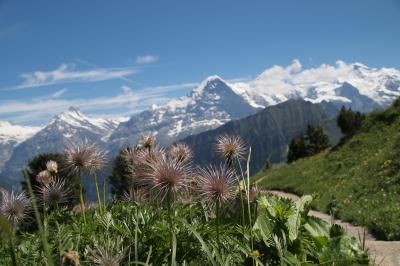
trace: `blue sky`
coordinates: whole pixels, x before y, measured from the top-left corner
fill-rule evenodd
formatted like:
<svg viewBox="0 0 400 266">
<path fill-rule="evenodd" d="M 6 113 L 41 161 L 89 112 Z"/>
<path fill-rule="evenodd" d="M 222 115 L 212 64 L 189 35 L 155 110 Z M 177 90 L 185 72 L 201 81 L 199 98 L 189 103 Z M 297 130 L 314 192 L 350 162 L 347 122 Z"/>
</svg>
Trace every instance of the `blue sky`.
<svg viewBox="0 0 400 266">
<path fill-rule="evenodd" d="M 313 67 L 325 63 L 332 64 L 339 59 L 348 62 L 360 62 L 373 67 L 400 67 L 400 0 L 346 0 L 324 1 L 319 0 L 235 1 L 213 1 L 209 0 L 193 1 L 182 0 L 156 1 L 38 1 L 0 0 L 0 118 L 26 124 L 41 124 L 70 105 L 74 105 L 91 115 L 128 115 L 142 110 L 154 103 L 161 103 L 167 99 L 185 94 L 199 82 L 210 75 L 217 74 L 226 79 L 250 79 L 273 65 L 289 65 L 294 58 L 299 59 L 304 67 Z"/>
</svg>

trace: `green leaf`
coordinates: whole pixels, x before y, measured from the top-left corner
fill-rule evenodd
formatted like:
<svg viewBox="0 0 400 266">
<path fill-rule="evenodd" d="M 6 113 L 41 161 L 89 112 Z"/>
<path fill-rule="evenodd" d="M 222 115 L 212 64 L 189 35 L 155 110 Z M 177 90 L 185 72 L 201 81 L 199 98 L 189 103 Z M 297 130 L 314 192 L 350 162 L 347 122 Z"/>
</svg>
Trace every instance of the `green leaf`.
<svg viewBox="0 0 400 266">
<path fill-rule="evenodd" d="M 294 213 L 290 215 L 288 219 L 287 224 L 289 231 L 289 239 L 290 241 L 294 241 L 298 237 L 299 229 L 301 225 L 301 220 L 302 216 L 306 214 L 305 211 L 312 201 L 312 197 L 308 195 L 305 195 L 295 202 L 295 209 Z"/>
</svg>

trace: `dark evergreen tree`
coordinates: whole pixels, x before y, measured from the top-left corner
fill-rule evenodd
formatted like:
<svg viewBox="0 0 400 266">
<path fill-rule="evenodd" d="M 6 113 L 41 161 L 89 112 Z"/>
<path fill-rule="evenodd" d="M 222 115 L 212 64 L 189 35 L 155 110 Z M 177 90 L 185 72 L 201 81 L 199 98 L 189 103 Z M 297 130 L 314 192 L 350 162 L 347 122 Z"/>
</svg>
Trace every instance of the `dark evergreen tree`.
<svg viewBox="0 0 400 266">
<path fill-rule="evenodd" d="M 342 106 L 341 110 L 338 115 L 336 120 L 338 126 L 341 130 L 343 134 L 348 135 L 352 135 L 361 127 L 362 123 L 365 118 L 365 115 L 359 112 L 353 112 L 351 108 L 347 109 L 346 107 Z"/>
<path fill-rule="evenodd" d="M 118 155 L 115 159 L 112 168 L 112 172 L 108 179 L 111 186 L 111 193 L 114 195 L 119 197 L 123 195 L 125 191 L 128 191 L 132 184 L 132 181 L 130 168 L 127 162 L 124 158 L 124 153 L 129 149 L 135 149 L 138 147 L 129 147 L 120 150 Z"/>
<path fill-rule="evenodd" d="M 329 137 L 326 133 L 325 135 L 323 128 L 320 126 L 313 126 L 309 124 L 307 128 L 306 134 L 305 137 L 306 137 L 307 149 L 308 156 L 312 155 L 317 154 L 322 151 L 331 146 L 330 142 Z"/>
<path fill-rule="evenodd" d="M 289 149 L 287 157 L 287 162 L 289 163 L 294 161 L 300 158 L 308 156 L 307 155 L 307 149 L 305 140 L 304 135 L 300 135 L 292 139 L 292 140 L 289 145 Z"/>
<path fill-rule="evenodd" d="M 289 163 L 301 158 L 314 155 L 318 153 L 331 146 L 329 138 L 327 134 L 326 134 L 321 126 L 313 126 L 309 124 L 305 133 L 298 136 L 293 139 L 292 140 L 289 146 L 289 149 L 287 157 L 287 161 Z"/>
</svg>

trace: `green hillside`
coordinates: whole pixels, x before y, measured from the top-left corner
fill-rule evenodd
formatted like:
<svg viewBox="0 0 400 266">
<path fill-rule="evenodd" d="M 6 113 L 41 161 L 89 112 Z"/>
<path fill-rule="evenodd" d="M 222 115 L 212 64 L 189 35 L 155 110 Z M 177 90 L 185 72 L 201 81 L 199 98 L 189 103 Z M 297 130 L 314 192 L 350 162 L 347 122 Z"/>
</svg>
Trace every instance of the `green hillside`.
<svg viewBox="0 0 400 266">
<path fill-rule="evenodd" d="M 251 173 L 255 173 L 264 167 L 266 160 L 276 163 L 280 163 L 286 160 L 287 147 L 292 138 L 306 131 L 308 124 L 317 125 L 321 125 L 329 136 L 332 143 L 337 143 L 341 136 L 340 130 L 336 125 L 334 118 L 338 112 L 337 108 L 329 104 L 314 104 L 301 100 L 290 100 L 283 103 L 273 106 L 268 107 L 255 114 L 239 120 L 229 122 L 218 128 L 188 137 L 180 141 L 186 143 L 193 149 L 195 162 L 202 165 L 219 163 L 220 159 L 215 153 L 213 147 L 215 140 L 218 136 L 226 133 L 240 136 L 248 145 L 252 147 L 252 158 L 250 167 Z"/>
<path fill-rule="evenodd" d="M 330 206 L 334 206 L 335 214 L 342 219 L 367 226 L 375 236 L 381 239 L 400 240 L 400 100 L 398 99 L 390 108 L 370 113 L 364 122 L 360 131 L 352 137 L 342 141 L 339 145 L 318 155 L 308 158 L 299 160 L 291 164 L 271 169 L 267 172 L 261 173 L 256 177 L 261 187 L 289 191 L 298 194 L 312 194 L 316 196 L 314 203 L 315 208 L 325 212 L 329 211 Z"/>
</svg>

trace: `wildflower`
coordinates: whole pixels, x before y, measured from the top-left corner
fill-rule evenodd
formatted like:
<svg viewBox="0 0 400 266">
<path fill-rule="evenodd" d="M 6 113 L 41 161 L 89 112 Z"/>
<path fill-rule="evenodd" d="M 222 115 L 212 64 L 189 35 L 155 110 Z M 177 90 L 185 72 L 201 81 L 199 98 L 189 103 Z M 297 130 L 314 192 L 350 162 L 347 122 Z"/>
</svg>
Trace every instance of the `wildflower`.
<svg viewBox="0 0 400 266">
<path fill-rule="evenodd" d="M 221 156 L 219 157 L 226 159 L 227 161 L 231 163 L 234 159 L 238 159 L 239 160 L 244 158 L 246 147 L 242 139 L 238 136 L 233 136 L 225 134 L 220 136 L 216 138 L 215 148 L 216 152 Z"/>
<path fill-rule="evenodd" d="M 125 164 L 131 165 L 135 163 L 137 159 L 137 154 L 140 149 L 138 146 L 129 146 L 127 147 L 126 147 L 122 150 L 121 155 L 122 159 L 127 163 Z"/>
<path fill-rule="evenodd" d="M 65 250 L 61 256 L 61 266 L 65 266 L 69 265 L 74 266 L 80 266 L 79 255 L 77 251 L 67 250 L 66 251 Z"/>
<path fill-rule="evenodd" d="M 168 151 L 169 156 L 170 156 L 176 160 L 184 162 L 186 162 L 192 158 L 193 156 L 192 150 L 191 150 L 189 146 L 184 143 L 176 143 L 178 144 L 171 145 Z"/>
<path fill-rule="evenodd" d="M 144 188 L 135 188 L 131 187 L 129 190 L 124 192 L 124 194 L 123 199 L 128 202 L 133 202 L 137 203 L 140 202 L 144 202 L 147 198 L 148 197 L 147 193 Z"/>
<path fill-rule="evenodd" d="M 98 203 L 98 206 L 101 207 L 101 201 L 96 172 L 101 169 L 104 165 L 106 160 L 104 152 L 98 149 L 96 145 L 85 140 L 76 144 L 71 144 L 70 148 L 66 150 L 66 164 L 75 171 L 80 174 L 83 170 L 89 171 L 93 175 L 96 191 Z M 81 205 L 83 205 L 83 188 L 82 181 L 81 179 L 80 190 L 80 197 Z M 84 208 L 83 211 L 84 220 L 86 220 L 84 212 Z"/>
<path fill-rule="evenodd" d="M 156 163 L 157 161 L 166 156 L 163 148 L 160 148 L 156 146 L 152 151 L 142 150 L 138 150 L 136 153 L 135 158 L 132 163 L 128 166 L 129 169 L 132 174 L 132 177 L 135 185 L 143 185 L 143 181 L 142 179 L 151 171 L 150 166 Z"/>
<path fill-rule="evenodd" d="M 102 168 L 105 162 L 105 153 L 97 148 L 95 144 L 89 143 L 86 139 L 70 146 L 65 152 L 66 154 L 66 164 L 76 172 L 80 172 L 83 170 L 87 170 L 91 172 L 94 172 Z"/>
<path fill-rule="evenodd" d="M 114 239 L 109 239 L 105 241 L 104 246 L 100 246 L 100 245 L 96 243 L 95 245 L 95 249 L 90 251 L 93 259 L 93 263 L 96 265 L 103 266 L 119 266 L 124 256 L 125 251 L 123 247 L 121 247 L 122 243 L 122 239 L 121 238 L 118 238 Z"/>
<path fill-rule="evenodd" d="M 65 203 L 67 201 L 68 197 L 71 192 L 71 190 L 65 186 L 65 181 L 60 179 L 53 182 L 46 184 L 42 185 L 44 186 L 39 187 L 39 192 L 41 201 L 49 206 L 56 206 L 56 205 Z"/>
<path fill-rule="evenodd" d="M 165 156 L 161 156 L 154 161 L 146 164 L 147 169 L 143 169 L 143 173 L 141 173 L 141 183 L 149 188 L 149 191 L 154 195 L 162 200 L 166 198 L 169 200 L 172 200 L 187 187 L 187 183 L 190 171 L 186 164 L 182 162 L 174 160 Z"/>
<path fill-rule="evenodd" d="M 236 180 L 233 171 L 223 166 L 218 167 L 208 166 L 210 167 L 203 168 L 199 170 L 198 177 L 199 194 L 204 200 L 209 202 L 213 204 L 217 204 L 221 205 L 231 199 L 234 198 L 236 189 Z"/>
<path fill-rule="evenodd" d="M 47 162 L 46 165 L 47 170 L 51 173 L 56 173 L 54 174 L 58 173 L 58 166 L 57 162 L 51 160 Z"/>
<path fill-rule="evenodd" d="M 30 202 L 24 192 L 16 193 L 13 190 L 11 193 L 5 190 L 0 190 L 1 196 L 0 212 L 12 225 L 16 225 L 27 217 L 31 208 Z"/>
<path fill-rule="evenodd" d="M 41 184 L 43 185 L 48 184 L 52 182 L 53 182 L 53 177 L 49 170 L 44 170 L 40 172 L 39 173 L 37 176 L 37 181 Z"/>
<path fill-rule="evenodd" d="M 249 198 L 249 202 L 253 203 L 256 202 L 257 198 L 258 191 L 257 186 L 253 184 L 253 185 L 250 186 Z"/>
<path fill-rule="evenodd" d="M 141 146 L 142 147 L 148 150 L 150 150 L 154 147 L 155 143 L 155 138 L 153 134 L 149 133 L 146 133 L 141 135 L 139 142 Z"/>
</svg>

